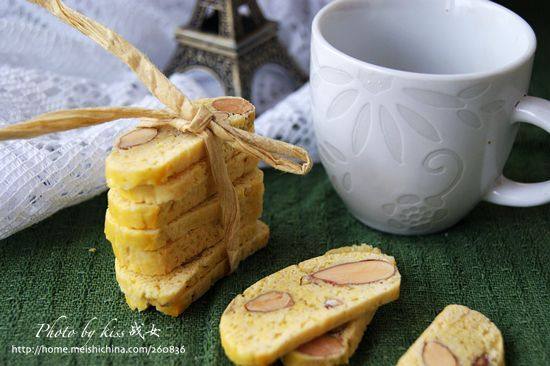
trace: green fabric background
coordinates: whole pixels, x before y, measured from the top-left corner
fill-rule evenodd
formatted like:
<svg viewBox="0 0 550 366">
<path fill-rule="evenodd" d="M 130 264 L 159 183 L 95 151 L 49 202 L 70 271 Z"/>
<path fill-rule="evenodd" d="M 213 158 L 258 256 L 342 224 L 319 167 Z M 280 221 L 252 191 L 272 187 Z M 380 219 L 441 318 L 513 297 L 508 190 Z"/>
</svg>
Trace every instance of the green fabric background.
<svg viewBox="0 0 550 366">
<path fill-rule="evenodd" d="M 322 166 L 317 166 L 308 177 L 298 177 L 271 171 L 266 172 L 265 219 L 272 231 L 269 246 L 242 263 L 237 273 L 222 280 L 178 318 L 171 318 L 150 310 L 142 313 L 133 312 L 127 307 L 115 281 L 112 252 L 103 234 L 103 221 L 106 204 L 105 195 L 60 212 L 49 219 L 0 242 L 0 289 L 0 364 L 151 364 L 220 365 L 229 364 L 220 345 L 217 325 L 223 309 L 234 296 L 259 279 L 286 266 L 323 253 L 328 249 L 355 243 L 368 242 L 396 257 L 403 278 L 401 299 L 378 310 L 351 364 L 392 365 L 426 327 L 443 307 L 452 303 L 464 304 L 485 314 L 496 323 L 504 335 L 508 365 L 550 365 L 550 206 L 524 209 L 514 209 L 481 203 L 458 225 L 444 233 L 420 237 L 402 237 L 384 234 L 367 228 L 350 216 L 330 185 Z M 161 337 L 108 339 L 94 338 L 88 345 L 139 345 L 186 346 L 185 355 L 68 355 L 28 356 L 11 353 L 11 346 L 38 345 L 82 346 L 85 341 L 79 338 L 63 339 L 35 339 L 39 323 L 51 322 L 62 315 L 69 317 L 65 323 L 80 331 L 89 319 L 96 317 L 101 325 L 114 318 L 118 320 L 116 328 L 128 330 L 135 320 L 149 328 L 153 324 L 161 330 Z M 521 130 L 506 171 L 507 176 L 529 182 L 550 179 L 549 137 L 537 128 L 525 126 Z M 504 3 L 521 14 L 534 26 L 539 38 L 539 49 L 532 86 L 533 95 L 550 98 L 550 28 L 545 25 L 550 19 L 550 12 L 544 2 L 520 1 Z"/>
</svg>

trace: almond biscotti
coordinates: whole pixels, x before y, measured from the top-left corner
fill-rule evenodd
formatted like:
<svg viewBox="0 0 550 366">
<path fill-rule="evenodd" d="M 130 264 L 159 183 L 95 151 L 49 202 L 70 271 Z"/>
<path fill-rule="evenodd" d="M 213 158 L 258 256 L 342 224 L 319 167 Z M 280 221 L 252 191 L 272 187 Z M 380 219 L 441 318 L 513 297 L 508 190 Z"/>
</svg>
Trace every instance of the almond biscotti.
<svg viewBox="0 0 550 366">
<path fill-rule="evenodd" d="M 186 263 L 206 249 L 214 245 L 223 239 L 224 229 L 220 223 L 213 225 L 204 225 L 190 231 L 179 239 L 159 249 L 150 251 L 143 250 L 136 248 L 131 244 L 112 242 L 113 250 L 118 262 L 123 266 L 130 270 L 139 274 L 150 275 L 160 275 L 167 274 L 182 264 Z M 248 240 L 253 233 L 252 230 L 255 226 L 250 224 L 255 222 L 261 216 L 261 212 L 257 210 L 252 210 L 246 207 L 241 207 L 241 227 L 238 234 L 241 239 Z"/>
<path fill-rule="evenodd" d="M 194 164 L 187 169 L 170 177 L 165 183 L 158 185 L 141 185 L 128 190 L 117 188 L 110 188 L 116 190 L 119 195 L 128 201 L 139 203 L 163 205 L 171 201 L 178 201 L 182 200 L 188 202 L 187 206 L 192 207 L 217 192 L 210 169 L 210 165 L 207 158 L 202 160 Z M 237 152 L 226 159 L 228 173 L 232 181 L 251 172 L 258 165 L 259 159 L 244 153 Z"/>
<path fill-rule="evenodd" d="M 503 340 L 500 330 L 485 315 L 461 305 L 449 305 L 441 312 L 400 359 L 396 365 L 401 366 L 501 366 L 505 365 Z"/>
<path fill-rule="evenodd" d="M 285 366 L 331 366 L 344 365 L 349 363 L 349 358 L 353 355 L 359 344 L 368 325 L 371 321 L 374 315 L 375 311 L 370 311 L 344 325 L 330 331 L 321 336 L 301 345 L 295 350 L 282 357 L 281 360 Z"/>
<path fill-rule="evenodd" d="M 205 250 L 191 262 L 177 268 L 169 274 L 161 276 L 147 276 L 134 273 L 125 268 L 115 261 L 115 269 L 117 280 L 129 306 L 133 309 L 143 310 L 150 306 L 154 306 L 160 312 L 173 316 L 178 316 L 195 300 L 208 290 L 217 280 L 229 273 L 230 269 L 223 240 L 213 247 Z M 244 259 L 267 244 L 269 236 L 269 227 L 258 220 L 254 225 L 254 234 L 251 240 L 240 243 L 240 260 Z"/>
<path fill-rule="evenodd" d="M 108 187 L 116 187 L 128 190 L 141 185 L 156 185 L 164 183 L 173 175 L 183 171 L 195 163 L 206 157 L 206 149 L 203 139 L 192 134 L 184 133 L 170 126 L 143 128 L 131 131 L 119 138 L 118 148 L 113 150 L 106 160 L 106 176 Z M 219 118 L 226 119 L 232 126 L 246 130 L 252 131 L 255 114 L 255 107 L 243 98 L 227 97 L 226 98 L 204 99 L 195 103 L 205 105 L 220 114 Z M 230 147 L 224 144 L 223 149 L 227 152 Z"/>
<path fill-rule="evenodd" d="M 384 254 L 368 245 L 361 245 L 330 251 L 322 256 L 293 265 L 260 280 L 236 297 L 228 306 L 221 317 L 220 326 L 221 343 L 228 357 L 235 363 L 242 365 L 268 365 L 307 342 L 380 306 L 398 298 L 401 278 L 393 257 Z"/>
<path fill-rule="evenodd" d="M 213 192 L 206 187 L 201 187 L 189 186 L 186 191 L 188 193 L 183 199 L 171 201 L 159 204 L 151 203 L 138 203 L 129 201 L 122 197 L 118 189 L 111 189 L 108 193 L 108 204 L 110 215 L 119 225 L 133 229 L 140 229 L 144 230 L 153 229 L 160 229 L 176 220 L 193 208 L 208 198 L 207 194 Z M 236 191 L 240 195 L 245 195 L 251 188 L 263 182 L 263 175 L 261 170 L 257 169 L 252 169 L 252 171 L 243 177 L 238 178 L 234 183 Z M 219 201 L 216 197 L 203 207 L 201 213 L 204 217 L 207 216 L 215 217 L 220 215 L 220 210 Z M 196 218 L 202 222 L 203 218 Z"/>
<path fill-rule="evenodd" d="M 178 240 L 191 230 L 204 225 L 211 225 L 220 224 L 221 212 L 218 198 L 215 196 L 209 200 L 204 202 L 165 226 L 159 229 L 139 230 L 128 228 L 119 224 L 116 219 L 112 216 L 110 209 L 107 210 L 105 224 L 105 233 L 108 240 L 112 243 L 129 246 L 130 245 L 137 249 L 144 250 L 157 250 L 169 244 Z M 245 178 L 240 185 L 235 187 L 239 200 L 240 206 L 251 206 L 251 210 L 255 210 L 249 215 L 259 217 L 263 208 L 263 196 L 264 192 L 263 177 L 263 172 L 257 168 Z M 247 214 L 246 209 L 243 207 L 242 211 Z"/>
</svg>

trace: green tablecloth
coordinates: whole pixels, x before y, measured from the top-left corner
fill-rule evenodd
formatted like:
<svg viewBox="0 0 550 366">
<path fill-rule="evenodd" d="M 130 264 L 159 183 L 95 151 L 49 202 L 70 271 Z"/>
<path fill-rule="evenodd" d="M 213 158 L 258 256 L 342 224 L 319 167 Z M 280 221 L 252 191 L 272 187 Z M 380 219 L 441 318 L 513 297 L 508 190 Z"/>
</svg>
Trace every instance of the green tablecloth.
<svg viewBox="0 0 550 366">
<path fill-rule="evenodd" d="M 236 273 L 222 280 L 178 318 L 172 318 L 150 311 L 140 313 L 129 311 L 115 281 L 112 252 L 103 234 L 103 221 L 106 204 L 105 195 L 63 211 L 37 225 L 0 242 L 0 264 L 3 274 L 0 278 L 0 364 L 151 364 L 220 365 L 229 364 L 220 346 L 217 326 L 223 309 L 233 297 L 260 278 L 286 266 L 320 254 L 331 248 L 354 243 L 371 243 L 396 257 L 403 279 L 400 299 L 378 311 L 352 361 L 353 365 L 392 365 L 445 305 L 452 303 L 464 304 L 485 314 L 496 323 L 504 335 L 507 361 L 511 365 L 550 365 L 550 206 L 525 209 L 513 209 L 482 203 L 458 225 L 444 233 L 421 237 L 402 237 L 384 234 L 365 227 L 349 215 L 329 183 L 322 167 L 318 165 L 309 176 L 301 178 L 272 171 L 266 172 L 265 219 L 272 231 L 269 246 L 244 262 Z M 538 181 L 550 178 L 548 136 L 536 128 L 523 127 L 506 170 L 508 176 L 525 181 Z M 96 333 L 88 342 L 87 346 L 185 346 L 185 354 L 119 355 L 108 354 L 66 355 L 26 355 L 14 353 L 13 346 L 84 346 L 87 338 L 80 338 L 80 333 L 89 320 Z M 550 98 L 550 40 L 550 30 L 544 24 L 550 13 L 535 2 L 518 2 L 515 9 L 527 18 L 539 34 L 539 50 L 532 87 L 533 94 Z M 35 337 L 41 323 L 50 323 L 61 316 L 60 325 L 74 327 L 79 334 L 69 338 Z M 129 334 L 134 322 L 142 327 L 142 333 L 154 326 L 160 330 L 160 338 L 150 334 L 143 339 Z M 102 329 L 110 320 L 112 329 L 126 331 L 122 338 L 99 337 Z"/>
</svg>

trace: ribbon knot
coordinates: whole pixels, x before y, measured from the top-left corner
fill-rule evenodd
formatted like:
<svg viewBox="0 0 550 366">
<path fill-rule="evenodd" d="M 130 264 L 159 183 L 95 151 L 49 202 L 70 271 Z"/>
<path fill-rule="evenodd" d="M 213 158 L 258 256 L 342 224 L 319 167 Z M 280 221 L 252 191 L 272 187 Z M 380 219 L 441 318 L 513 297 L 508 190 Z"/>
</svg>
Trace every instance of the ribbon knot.
<svg viewBox="0 0 550 366">
<path fill-rule="evenodd" d="M 201 106 L 191 122 L 188 126 L 187 129 L 189 132 L 198 134 L 204 131 L 209 125 L 213 120 L 214 115 L 208 109 L 203 106 Z"/>
<path fill-rule="evenodd" d="M 287 143 L 263 137 L 233 127 L 226 120 L 228 115 L 218 116 L 205 105 L 195 106 L 145 55 L 119 35 L 113 31 L 66 6 L 61 0 L 27 0 L 44 8 L 97 43 L 125 63 L 136 75 L 155 97 L 165 105 L 168 109 L 155 110 L 132 107 L 108 107 L 62 110 L 43 114 L 27 121 L 0 129 L 0 140 L 27 138 L 128 118 L 141 118 L 140 127 L 154 127 L 169 125 L 185 133 L 190 133 L 202 138 L 205 144 L 213 178 L 216 185 L 222 213 L 222 222 L 224 229 L 224 239 L 231 272 L 238 266 L 240 248 L 237 241 L 240 212 L 236 193 L 229 176 L 221 144 L 226 143 L 238 150 L 256 157 L 277 169 L 296 174 L 306 174 L 311 169 L 312 163 L 310 157 L 304 149 Z"/>
</svg>

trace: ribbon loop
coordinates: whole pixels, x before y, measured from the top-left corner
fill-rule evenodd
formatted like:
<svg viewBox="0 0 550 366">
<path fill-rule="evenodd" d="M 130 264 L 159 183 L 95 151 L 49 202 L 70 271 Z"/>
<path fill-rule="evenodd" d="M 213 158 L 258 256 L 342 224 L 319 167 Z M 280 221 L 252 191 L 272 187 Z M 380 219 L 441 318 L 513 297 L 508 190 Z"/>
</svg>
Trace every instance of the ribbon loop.
<svg viewBox="0 0 550 366">
<path fill-rule="evenodd" d="M 307 151 L 302 148 L 282 141 L 278 141 L 235 128 L 226 122 L 211 124 L 213 132 L 232 146 L 237 149 L 252 155 L 260 159 L 269 165 L 279 170 L 295 174 L 303 175 L 308 173 L 311 169 L 312 165 L 311 159 Z M 300 160 L 302 163 L 295 162 Z"/>
</svg>

